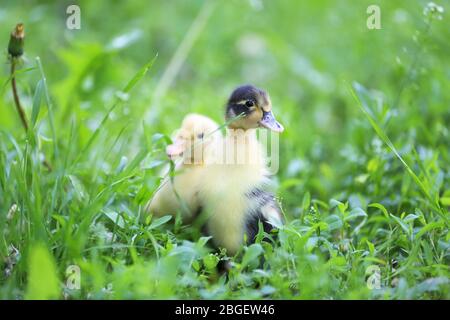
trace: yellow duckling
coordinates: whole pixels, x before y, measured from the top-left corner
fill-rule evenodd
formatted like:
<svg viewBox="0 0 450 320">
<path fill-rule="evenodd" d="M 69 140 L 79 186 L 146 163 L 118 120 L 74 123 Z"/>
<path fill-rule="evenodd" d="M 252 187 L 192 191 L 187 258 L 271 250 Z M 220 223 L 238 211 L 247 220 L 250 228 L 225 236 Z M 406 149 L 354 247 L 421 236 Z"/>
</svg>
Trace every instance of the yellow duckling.
<svg viewBox="0 0 450 320">
<path fill-rule="evenodd" d="M 148 203 L 146 207 L 146 211 L 152 213 L 156 216 L 161 216 L 169 214 L 176 215 L 180 211 L 184 222 L 190 222 L 197 214 L 200 210 L 200 205 L 198 197 L 199 188 L 204 172 L 206 164 L 215 157 L 216 149 L 220 144 L 222 137 L 218 124 L 209 118 L 205 116 L 197 114 L 189 114 L 184 118 L 181 126 L 177 131 L 173 140 L 173 144 L 167 146 L 166 153 L 170 158 L 175 160 L 175 175 L 172 179 L 169 177 L 164 178 L 161 184 Z"/>
<path fill-rule="evenodd" d="M 226 108 L 226 119 L 229 123 L 226 137 L 224 139 L 224 147 L 218 150 L 215 163 L 207 166 L 202 184 L 200 188 L 200 196 L 203 208 L 208 216 L 206 227 L 207 231 L 217 246 L 226 248 L 228 254 L 233 255 L 239 250 L 245 239 L 249 242 L 253 242 L 258 231 L 258 222 L 262 223 L 265 231 L 269 232 L 283 221 L 281 210 L 273 194 L 266 190 L 269 182 L 267 165 L 263 150 L 256 137 L 256 128 L 266 128 L 276 132 L 283 132 L 283 127 L 274 119 L 270 97 L 265 91 L 250 85 L 245 85 L 234 90 L 229 99 Z"/>
</svg>

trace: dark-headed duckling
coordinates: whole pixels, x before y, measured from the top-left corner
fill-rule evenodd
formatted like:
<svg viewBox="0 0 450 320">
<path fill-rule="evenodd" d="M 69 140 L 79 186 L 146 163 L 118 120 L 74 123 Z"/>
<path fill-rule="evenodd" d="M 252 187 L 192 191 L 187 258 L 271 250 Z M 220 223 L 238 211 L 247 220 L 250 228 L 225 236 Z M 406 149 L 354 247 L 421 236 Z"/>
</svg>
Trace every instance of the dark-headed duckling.
<svg viewBox="0 0 450 320">
<path fill-rule="evenodd" d="M 208 234 L 212 236 L 215 245 L 226 248 L 229 255 L 234 255 L 239 249 L 246 238 L 248 243 L 253 242 L 258 231 L 258 223 L 261 222 L 266 232 L 270 232 L 275 227 L 282 223 L 283 217 L 279 206 L 273 194 L 267 191 L 270 180 L 265 157 L 262 147 L 257 139 L 256 128 L 265 128 L 277 132 L 283 132 L 283 126 L 277 122 L 272 112 L 272 105 L 269 95 L 263 90 L 250 85 L 245 85 L 235 89 L 229 98 L 226 107 L 225 118 L 229 123 L 223 146 L 217 154 L 217 164 L 208 165 L 200 189 L 200 197 L 203 208 L 208 216 L 206 227 Z"/>
</svg>

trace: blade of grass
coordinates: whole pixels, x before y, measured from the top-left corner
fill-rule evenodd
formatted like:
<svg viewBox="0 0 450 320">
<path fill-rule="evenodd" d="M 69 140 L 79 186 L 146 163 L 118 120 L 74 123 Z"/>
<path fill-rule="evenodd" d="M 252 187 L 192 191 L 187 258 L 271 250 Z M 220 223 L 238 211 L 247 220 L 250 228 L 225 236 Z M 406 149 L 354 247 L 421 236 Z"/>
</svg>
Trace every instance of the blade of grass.
<svg viewBox="0 0 450 320">
<path fill-rule="evenodd" d="M 108 119 L 112 111 L 120 104 L 121 100 L 118 97 L 113 104 L 109 109 L 103 118 L 99 126 L 97 127 L 85 146 L 79 154 L 77 158 L 73 163 L 77 163 L 90 147 L 96 138 Z M 157 53 L 154 58 L 149 62 L 142 67 L 135 75 L 126 85 L 122 91 L 124 93 L 130 92 L 132 88 L 136 85 L 138 81 L 142 79 L 153 65 L 159 55 Z"/>
<path fill-rule="evenodd" d="M 188 55 L 201 33 L 204 29 L 218 1 L 204 1 L 204 2 L 198 14 L 187 31 L 182 41 L 177 48 L 162 76 L 158 82 L 153 94 L 152 105 L 144 116 L 147 123 L 151 118 L 153 113 L 158 111 L 159 103 L 164 97 L 168 90 L 175 80 Z"/>
<path fill-rule="evenodd" d="M 41 79 L 37 84 L 33 100 L 32 111 L 32 117 L 31 121 L 32 127 L 34 127 L 36 123 L 39 113 L 41 105 L 43 86 L 43 80 Z"/>
<path fill-rule="evenodd" d="M 352 96 L 356 101 L 358 106 L 363 113 L 369 121 L 371 125 L 377 134 L 389 148 L 400 161 L 410 176 L 430 202 L 432 206 L 435 210 L 445 221 L 448 225 L 448 218 L 439 205 L 439 203 L 435 201 L 428 191 L 424 184 L 405 161 L 399 153 L 389 138 L 386 134 L 372 117 L 369 111 L 366 106 L 362 103 L 360 97 L 355 93 L 355 89 L 358 93 L 363 89 L 361 85 L 357 83 L 354 83 L 353 86 L 349 86 L 350 91 Z"/>
<path fill-rule="evenodd" d="M 36 61 L 38 65 L 41 76 L 42 82 L 43 90 L 45 94 L 46 103 L 48 110 L 49 121 L 52 134 L 53 145 L 54 149 L 54 158 L 57 159 L 59 151 L 58 150 L 58 146 L 56 136 L 55 128 L 54 126 L 53 109 L 51 101 L 47 84 L 47 82 L 42 63 L 40 57 L 36 57 Z"/>
<path fill-rule="evenodd" d="M 6 80 L 2 87 L 0 91 L 0 96 L 4 96 L 3 95 L 13 77 L 18 75 L 22 73 L 29 72 L 34 70 L 38 68 L 34 67 L 29 67 L 31 68 L 26 68 L 14 71 L 14 74 L 10 75 L 9 76 Z"/>
</svg>

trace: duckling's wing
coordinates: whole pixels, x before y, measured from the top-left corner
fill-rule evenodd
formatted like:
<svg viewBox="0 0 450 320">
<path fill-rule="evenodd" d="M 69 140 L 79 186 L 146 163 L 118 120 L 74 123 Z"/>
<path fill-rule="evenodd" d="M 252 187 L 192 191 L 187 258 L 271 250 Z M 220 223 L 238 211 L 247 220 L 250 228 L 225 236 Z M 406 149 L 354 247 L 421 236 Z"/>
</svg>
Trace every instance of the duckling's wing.
<svg viewBox="0 0 450 320">
<path fill-rule="evenodd" d="M 274 229 L 280 227 L 284 222 L 280 207 L 274 195 L 271 193 L 258 188 L 256 188 L 247 194 L 247 196 L 252 203 L 251 209 L 249 211 L 246 216 L 245 228 L 248 240 L 248 241 L 253 242 L 259 230 L 259 222 L 261 222 L 265 233 L 269 233 Z"/>
</svg>

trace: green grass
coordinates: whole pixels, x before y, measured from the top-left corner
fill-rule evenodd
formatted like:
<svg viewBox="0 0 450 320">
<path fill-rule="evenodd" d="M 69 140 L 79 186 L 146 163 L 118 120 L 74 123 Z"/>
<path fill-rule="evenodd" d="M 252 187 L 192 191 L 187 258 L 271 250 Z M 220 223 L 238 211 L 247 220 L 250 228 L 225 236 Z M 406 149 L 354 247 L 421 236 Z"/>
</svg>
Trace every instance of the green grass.
<svg viewBox="0 0 450 320">
<path fill-rule="evenodd" d="M 6 1 L 0 9 L 0 45 L 6 49 L 10 30 L 20 21 L 26 27 L 25 60 L 16 73 L 19 93 L 32 129 L 25 134 L 12 99 L 6 54 L 0 79 L 0 299 L 50 298 L 95 299 L 197 298 L 350 299 L 450 299 L 449 213 L 450 199 L 449 73 L 449 1 L 436 2 L 446 10 L 441 17 L 423 13 L 427 1 L 379 1 L 382 15 L 382 30 L 366 29 L 366 8 L 373 2 L 365 0 L 349 6 L 347 1 L 322 0 L 304 4 L 296 1 L 219 1 L 209 6 L 200 1 L 155 2 L 128 1 L 119 3 L 81 1 L 82 29 L 73 31 L 65 29 L 65 5 L 46 1 Z M 249 81 L 270 92 L 276 116 L 286 129 L 280 136 L 280 170 L 274 179 L 287 221 L 274 244 L 258 241 L 230 259 L 233 267 L 227 279 L 216 272 L 216 264 L 227 257 L 215 252 L 196 227 L 182 225 L 179 219 L 145 217 L 143 209 L 159 182 L 158 173 L 167 162 L 163 151 L 170 135 L 189 111 L 203 113 L 223 124 L 224 101 L 235 86 Z M 66 269 L 73 264 L 81 269 L 81 290 L 66 288 Z M 373 281 L 378 269 L 381 288 L 370 289 L 366 283 Z M 43 156 L 52 164 L 51 173 L 42 164 Z M 264 266 L 257 263 L 264 256 Z"/>
</svg>

